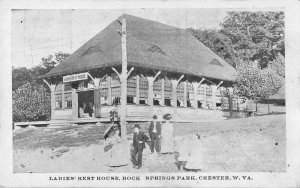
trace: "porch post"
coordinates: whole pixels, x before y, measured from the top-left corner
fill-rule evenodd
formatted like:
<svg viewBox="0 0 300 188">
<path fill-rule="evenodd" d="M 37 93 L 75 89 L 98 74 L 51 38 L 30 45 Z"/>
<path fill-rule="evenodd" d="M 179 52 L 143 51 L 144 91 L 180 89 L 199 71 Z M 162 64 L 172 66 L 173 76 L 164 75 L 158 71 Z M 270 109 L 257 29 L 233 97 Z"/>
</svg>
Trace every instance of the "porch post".
<svg viewBox="0 0 300 188">
<path fill-rule="evenodd" d="M 187 82 L 183 82 L 184 87 L 184 91 L 183 98 L 184 98 L 183 103 L 184 107 L 187 107 Z"/>
<path fill-rule="evenodd" d="M 193 107 L 196 108 L 198 108 L 198 93 L 197 92 L 199 87 L 203 82 L 205 79 L 206 78 L 202 78 L 202 79 L 199 83 L 197 82 L 192 82 L 193 89 L 194 99 Z"/>
<path fill-rule="evenodd" d="M 62 84 L 62 109 L 66 108 L 65 107 L 65 99 L 64 95 L 65 93 L 64 88 L 65 84 L 63 82 Z"/>
<path fill-rule="evenodd" d="M 154 82 L 153 77 L 147 77 L 148 85 L 148 104 L 149 106 L 153 106 L 153 84 Z"/>
<path fill-rule="evenodd" d="M 73 119 L 78 118 L 78 94 L 76 93 L 76 89 L 72 89 L 72 113 Z"/>
<path fill-rule="evenodd" d="M 161 95 L 161 101 L 160 105 L 163 106 L 165 105 L 164 90 L 164 81 L 165 81 L 162 77 L 161 81 L 162 85 L 162 88 L 161 92 L 162 90 Z"/>
<path fill-rule="evenodd" d="M 139 83 L 139 75 L 136 75 L 136 104 L 140 104 L 140 98 Z"/>
<path fill-rule="evenodd" d="M 171 80 L 170 81 L 172 85 L 172 97 L 171 104 L 173 107 L 177 107 L 177 86 L 178 84 L 184 76 L 183 74 L 178 80 L 173 79 Z"/>
<path fill-rule="evenodd" d="M 148 105 L 153 106 L 153 100 L 154 96 L 153 91 L 153 86 L 154 82 L 161 72 L 160 71 L 153 77 L 150 76 L 146 77 L 146 78 L 148 82 Z"/>
<path fill-rule="evenodd" d="M 211 86 L 212 90 L 212 109 L 216 110 L 216 102 L 217 96 L 216 98 L 217 86 L 215 85 L 213 85 Z"/>
<path fill-rule="evenodd" d="M 94 81 L 95 90 L 94 91 L 94 109 L 95 107 L 94 114 L 94 118 L 97 117 L 95 118 L 100 118 L 101 116 L 101 98 L 100 87 L 100 83 L 102 79 L 100 78 L 95 78 Z"/>
<path fill-rule="evenodd" d="M 55 103 L 55 89 L 56 85 L 53 85 L 53 84 L 48 87 L 50 87 L 51 95 L 51 119 L 54 119 L 54 115 Z"/>
<path fill-rule="evenodd" d="M 198 108 L 198 98 L 197 91 L 200 84 L 196 82 L 192 82 L 193 90 L 193 96 L 194 100 L 192 106 L 193 104 L 193 108 Z"/>
<path fill-rule="evenodd" d="M 203 99 L 203 108 L 205 109 L 207 108 L 206 104 L 207 106 L 206 92 L 206 86 L 208 85 L 204 84 L 203 85 L 204 94 Z"/>
<path fill-rule="evenodd" d="M 93 82 L 94 82 L 95 89 L 97 89 L 101 86 L 100 85 L 101 78 L 94 78 Z"/>
<path fill-rule="evenodd" d="M 109 76 L 107 77 L 107 81 L 108 95 L 108 105 L 112 105 L 112 97 L 111 82 L 111 76 Z"/>
</svg>

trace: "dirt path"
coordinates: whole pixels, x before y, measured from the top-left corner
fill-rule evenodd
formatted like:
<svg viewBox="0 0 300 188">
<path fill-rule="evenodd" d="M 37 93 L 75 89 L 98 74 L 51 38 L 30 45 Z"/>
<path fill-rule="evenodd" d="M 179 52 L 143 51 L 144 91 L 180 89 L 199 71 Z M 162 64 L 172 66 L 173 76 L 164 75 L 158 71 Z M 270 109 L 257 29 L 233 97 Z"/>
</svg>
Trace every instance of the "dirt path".
<svg viewBox="0 0 300 188">
<path fill-rule="evenodd" d="M 174 155 L 172 154 L 157 156 L 159 155 L 150 155 L 149 146 L 145 149 L 143 157 L 143 167 L 138 170 L 132 168 L 131 164 L 122 167 L 110 168 L 105 165 L 105 155 L 103 151 L 102 136 L 106 126 L 98 127 L 94 125 L 86 125 L 88 126 L 68 127 L 58 129 L 34 128 L 14 132 L 14 172 L 111 172 L 177 172 Z M 204 161 L 202 171 L 216 172 L 221 171 L 252 171 L 256 172 L 275 171 L 285 171 L 285 115 L 270 115 L 251 118 L 227 120 L 221 122 L 190 124 L 176 124 L 175 129 L 176 139 L 175 146 L 178 147 L 181 142 L 182 137 L 189 137 L 193 134 L 200 133 L 203 147 L 205 148 L 201 154 Z M 146 133 L 147 124 L 143 124 L 143 129 Z"/>
</svg>

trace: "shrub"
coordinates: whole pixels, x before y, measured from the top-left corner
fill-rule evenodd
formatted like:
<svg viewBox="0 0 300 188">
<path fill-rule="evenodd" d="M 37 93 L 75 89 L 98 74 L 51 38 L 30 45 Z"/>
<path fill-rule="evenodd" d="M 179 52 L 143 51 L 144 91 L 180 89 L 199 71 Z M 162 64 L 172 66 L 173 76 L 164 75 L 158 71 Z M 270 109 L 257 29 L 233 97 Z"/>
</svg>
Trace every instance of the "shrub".
<svg viewBox="0 0 300 188">
<path fill-rule="evenodd" d="M 12 100 L 13 98 L 13 120 L 14 122 L 27 121 L 39 121 L 48 120 L 50 119 L 51 107 L 51 96 L 49 91 L 47 91 L 45 87 L 41 85 L 39 86 L 33 86 L 29 83 L 25 83 L 16 90 L 13 93 Z"/>
</svg>

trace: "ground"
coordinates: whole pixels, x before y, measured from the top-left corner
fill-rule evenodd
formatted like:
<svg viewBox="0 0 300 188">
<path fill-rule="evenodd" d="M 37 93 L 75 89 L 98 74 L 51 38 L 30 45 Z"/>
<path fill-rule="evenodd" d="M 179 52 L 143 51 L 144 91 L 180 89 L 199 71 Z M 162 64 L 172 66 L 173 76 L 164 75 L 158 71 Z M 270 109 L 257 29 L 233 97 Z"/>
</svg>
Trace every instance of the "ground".
<svg viewBox="0 0 300 188">
<path fill-rule="evenodd" d="M 155 155 L 151 155 L 148 144 L 144 151 L 143 158 L 143 167 L 140 169 L 134 169 L 131 164 L 121 167 L 107 167 L 104 163 L 105 156 L 103 150 L 103 134 L 108 125 L 104 124 L 101 125 L 90 124 L 67 127 L 56 128 L 38 127 L 40 128 L 31 127 L 15 130 L 13 134 L 14 154 L 14 172 L 30 172 L 34 173 L 39 172 L 103 172 L 178 172 L 175 162 L 175 154 Z M 269 172 L 280 172 L 285 171 L 286 128 L 285 119 L 285 114 L 273 114 L 246 118 L 225 120 L 217 122 L 203 123 L 175 123 L 175 147 L 180 146 L 182 137 L 191 137 L 197 133 L 201 135 L 201 141 L 204 149 L 201 154 L 203 159 L 204 164 L 201 170 L 205 172 Z M 133 124 L 129 124 L 128 128 L 129 140 L 132 136 L 132 130 Z M 143 132 L 147 132 L 148 124 L 145 123 L 141 124 Z"/>
</svg>

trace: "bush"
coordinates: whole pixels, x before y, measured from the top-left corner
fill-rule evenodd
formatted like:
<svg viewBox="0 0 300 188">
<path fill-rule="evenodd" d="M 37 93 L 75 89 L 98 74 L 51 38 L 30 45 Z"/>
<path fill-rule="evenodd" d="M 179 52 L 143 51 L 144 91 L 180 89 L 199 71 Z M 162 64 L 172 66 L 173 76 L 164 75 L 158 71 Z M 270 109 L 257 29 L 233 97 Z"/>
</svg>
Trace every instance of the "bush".
<svg viewBox="0 0 300 188">
<path fill-rule="evenodd" d="M 51 95 L 49 91 L 47 91 L 45 87 L 41 85 L 39 86 L 33 86 L 29 83 L 25 83 L 16 90 L 13 93 L 12 100 L 13 98 L 13 121 L 15 122 L 38 121 L 48 120 L 50 119 L 51 109 Z"/>
</svg>

